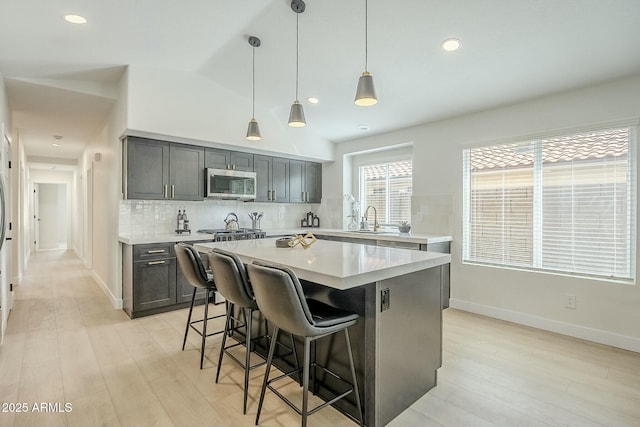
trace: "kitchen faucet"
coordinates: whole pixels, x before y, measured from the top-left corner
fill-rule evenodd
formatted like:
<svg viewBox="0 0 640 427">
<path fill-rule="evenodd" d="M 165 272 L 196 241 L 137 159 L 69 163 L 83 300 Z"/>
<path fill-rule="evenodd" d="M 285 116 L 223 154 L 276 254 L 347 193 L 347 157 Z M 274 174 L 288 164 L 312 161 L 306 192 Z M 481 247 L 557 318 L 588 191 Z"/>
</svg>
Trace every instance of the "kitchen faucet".
<svg viewBox="0 0 640 427">
<path fill-rule="evenodd" d="M 368 222 L 368 214 L 369 208 L 372 208 L 374 212 L 374 222 L 373 231 L 375 232 L 378 230 L 380 226 L 377 219 L 377 212 L 376 208 L 372 205 L 368 205 L 364 213 L 364 217 Z"/>
</svg>

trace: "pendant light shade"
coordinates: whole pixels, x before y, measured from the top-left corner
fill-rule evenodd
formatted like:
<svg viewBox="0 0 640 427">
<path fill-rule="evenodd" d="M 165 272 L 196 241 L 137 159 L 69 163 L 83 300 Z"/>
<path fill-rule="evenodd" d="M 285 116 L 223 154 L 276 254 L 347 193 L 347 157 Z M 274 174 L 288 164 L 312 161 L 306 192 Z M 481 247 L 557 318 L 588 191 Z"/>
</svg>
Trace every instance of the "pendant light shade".
<svg viewBox="0 0 640 427">
<path fill-rule="evenodd" d="M 288 125 L 292 127 L 302 127 L 306 126 L 306 122 L 303 107 L 298 98 L 299 74 L 299 28 L 298 19 L 300 13 L 304 12 L 306 6 L 303 0 L 291 0 L 291 9 L 296 13 L 296 87 L 295 100 L 291 106 Z"/>
<path fill-rule="evenodd" d="M 375 104 L 378 102 L 375 90 L 373 79 L 371 75 L 368 71 L 362 73 L 359 79 L 354 103 L 359 106 L 370 106 Z"/>
<path fill-rule="evenodd" d="M 257 141 L 262 139 L 260 132 L 258 123 L 255 119 L 255 48 L 260 46 L 261 42 L 260 39 L 254 36 L 250 36 L 248 40 L 249 43 L 252 47 L 252 117 L 249 122 L 246 137 L 247 140 L 253 141 Z"/>
<path fill-rule="evenodd" d="M 306 122 L 303 107 L 301 103 L 297 99 L 291 106 L 288 125 L 292 127 L 302 127 L 306 126 Z"/>
<path fill-rule="evenodd" d="M 249 122 L 246 137 L 247 140 L 253 141 L 257 141 L 262 139 L 259 128 L 259 124 L 253 117 Z"/>
<path fill-rule="evenodd" d="M 370 106 L 374 105 L 378 102 L 373 81 L 373 78 L 368 71 L 368 0 L 365 0 L 365 70 L 360 77 L 358 82 L 356 94 L 354 101 L 355 104 L 359 106 Z"/>
</svg>

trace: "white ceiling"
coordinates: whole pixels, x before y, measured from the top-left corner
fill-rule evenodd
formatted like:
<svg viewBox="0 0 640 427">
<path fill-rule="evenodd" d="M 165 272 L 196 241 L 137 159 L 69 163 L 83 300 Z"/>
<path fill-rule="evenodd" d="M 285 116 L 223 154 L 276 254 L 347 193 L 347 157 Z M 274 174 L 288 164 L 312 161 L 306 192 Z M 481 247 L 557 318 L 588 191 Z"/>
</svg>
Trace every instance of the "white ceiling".
<svg viewBox="0 0 640 427">
<path fill-rule="evenodd" d="M 369 0 L 369 69 L 375 80 L 379 103 L 371 108 L 352 105 L 358 78 L 364 68 L 364 0 L 306 0 L 307 10 L 300 17 L 300 100 L 304 102 L 308 125 L 330 141 L 338 142 L 367 135 L 358 127 L 365 123 L 373 134 L 542 96 L 640 72 L 640 0 Z M 246 37 L 256 34 L 263 42 L 256 52 L 256 103 L 286 120 L 295 94 L 295 16 L 289 6 L 291 0 L 191 0 L 187 3 L 164 0 L 4 0 L 0 20 L 0 74 L 4 76 L 15 128 L 19 129 L 29 156 L 78 158 L 86 142 L 99 131 L 114 100 L 116 83 L 127 65 L 174 69 L 204 75 L 248 100 L 247 110 L 228 112 L 249 119 L 251 90 L 251 50 Z M 445 53 L 439 44 L 450 36 L 462 40 L 460 51 Z M 89 22 L 80 26 L 69 24 L 61 18 L 68 13 L 82 14 Z M 62 147 L 52 148 L 53 135 L 63 135 Z M 312 106 L 304 101 L 309 96 L 320 98 L 320 103 Z"/>
</svg>

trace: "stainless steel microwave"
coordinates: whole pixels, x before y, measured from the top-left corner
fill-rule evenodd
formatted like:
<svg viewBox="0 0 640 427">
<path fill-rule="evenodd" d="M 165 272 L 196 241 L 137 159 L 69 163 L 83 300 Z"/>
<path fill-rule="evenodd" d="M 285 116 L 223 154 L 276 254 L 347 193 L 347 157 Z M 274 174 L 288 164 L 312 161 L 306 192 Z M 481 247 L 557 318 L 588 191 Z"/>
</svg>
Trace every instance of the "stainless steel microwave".
<svg viewBox="0 0 640 427">
<path fill-rule="evenodd" d="M 256 173 L 254 172 L 208 168 L 206 170 L 206 194 L 208 198 L 236 199 L 253 200 L 256 196 Z"/>
</svg>

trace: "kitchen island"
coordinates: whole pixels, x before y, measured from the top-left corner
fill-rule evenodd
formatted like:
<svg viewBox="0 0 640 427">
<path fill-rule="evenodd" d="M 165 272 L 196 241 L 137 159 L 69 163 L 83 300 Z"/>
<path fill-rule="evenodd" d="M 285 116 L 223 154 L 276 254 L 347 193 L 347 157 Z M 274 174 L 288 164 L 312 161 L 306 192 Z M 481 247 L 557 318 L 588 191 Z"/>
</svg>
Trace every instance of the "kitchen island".
<svg viewBox="0 0 640 427">
<path fill-rule="evenodd" d="M 366 426 L 383 426 L 408 407 L 437 384 L 437 369 L 441 366 L 442 354 L 441 278 L 443 266 L 449 265 L 451 255 L 353 243 L 319 240 L 309 248 L 276 248 L 274 238 L 264 239 L 196 244 L 195 248 L 202 252 L 218 247 L 234 252 L 247 264 L 257 260 L 285 265 L 292 269 L 301 280 L 305 293 L 328 304 L 358 313 L 360 318 L 350 331 Z M 317 362 L 326 365 L 344 378 L 349 378 L 345 344 L 340 339 L 328 339 L 317 342 L 315 354 Z M 338 386 L 333 378 L 318 376 L 318 395 L 327 396 Z M 335 403 L 338 409 L 352 416 L 356 414 L 354 399 L 343 399 Z"/>
</svg>

